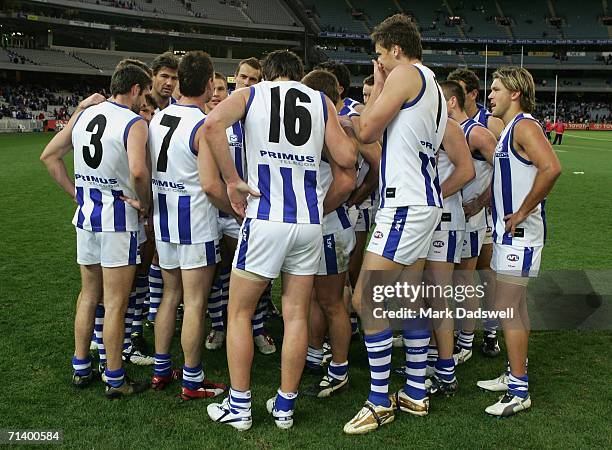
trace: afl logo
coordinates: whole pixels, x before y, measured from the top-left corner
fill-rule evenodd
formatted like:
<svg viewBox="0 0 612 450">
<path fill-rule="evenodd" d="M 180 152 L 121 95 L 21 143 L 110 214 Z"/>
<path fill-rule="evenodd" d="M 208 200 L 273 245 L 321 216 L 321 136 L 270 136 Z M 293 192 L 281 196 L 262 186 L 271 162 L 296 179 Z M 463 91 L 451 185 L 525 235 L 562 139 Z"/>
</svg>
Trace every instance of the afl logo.
<svg viewBox="0 0 612 450">
<path fill-rule="evenodd" d="M 373 236 L 374 238 L 379 239 L 383 237 L 385 235 L 380 231 L 376 231 Z"/>
<path fill-rule="evenodd" d="M 445 243 L 444 242 L 440 240 L 437 240 L 433 242 L 433 246 L 437 248 L 439 248 L 444 247 Z"/>
<path fill-rule="evenodd" d="M 520 259 L 518 255 L 514 254 L 509 254 L 511 255 L 507 255 L 507 260 L 514 262 L 518 261 Z"/>
</svg>

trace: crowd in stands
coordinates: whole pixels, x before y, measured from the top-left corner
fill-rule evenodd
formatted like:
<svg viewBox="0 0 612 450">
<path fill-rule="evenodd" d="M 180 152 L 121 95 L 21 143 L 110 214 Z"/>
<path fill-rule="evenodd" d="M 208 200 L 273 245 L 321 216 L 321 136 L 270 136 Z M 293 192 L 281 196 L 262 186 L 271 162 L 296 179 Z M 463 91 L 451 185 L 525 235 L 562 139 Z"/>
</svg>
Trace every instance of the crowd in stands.
<svg viewBox="0 0 612 450">
<path fill-rule="evenodd" d="M 578 123 L 612 123 L 612 111 L 609 104 L 604 102 L 566 101 L 562 100 L 557 103 L 557 117 L 560 118 L 565 122 Z M 538 102 L 534 116 L 542 121 L 547 117 L 552 120 L 554 113 L 554 103 L 548 102 Z"/>
</svg>

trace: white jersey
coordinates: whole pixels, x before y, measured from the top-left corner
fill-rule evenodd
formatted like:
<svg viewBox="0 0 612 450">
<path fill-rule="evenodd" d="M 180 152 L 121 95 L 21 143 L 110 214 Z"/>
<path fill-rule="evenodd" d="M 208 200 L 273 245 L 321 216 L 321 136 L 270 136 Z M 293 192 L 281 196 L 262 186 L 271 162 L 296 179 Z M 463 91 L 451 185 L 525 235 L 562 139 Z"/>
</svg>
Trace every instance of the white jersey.
<svg viewBox="0 0 612 450">
<path fill-rule="evenodd" d="M 138 211 L 127 204 L 119 197 L 137 198 L 132 186 L 127 154 L 127 141 L 130 128 L 136 122 L 143 119 L 126 106 L 110 101 L 106 101 L 85 109 L 77 119 L 72 130 L 72 143 L 74 150 L 74 169 L 76 197 L 78 207 L 73 219 L 73 224 L 79 228 L 95 232 L 138 231 Z"/>
<path fill-rule="evenodd" d="M 465 230 L 465 216 L 462 205 L 462 200 L 461 189 L 455 193 L 443 199 L 443 209 L 440 222 L 436 230 Z M 451 176 L 455 168 L 443 146 L 441 146 L 437 156 L 437 166 L 441 184 Z"/>
<path fill-rule="evenodd" d="M 260 193 L 261 197 L 249 197 L 246 214 L 247 218 L 289 223 L 322 224 L 323 201 L 325 194 L 320 182 L 320 170 L 321 152 L 324 144 L 325 124 L 328 114 L 325 95 L 294 81 L 271 82 L 265 81 L 250 87 L 250 96 L 244 121 L 244 132 L 249 186 Z"/>
<path fill-rule="evenodd" d="M 492 114 L 482 105 L 477 103 L 476 105 L 478 109 L 477 113 L 476 113 L 472 119 L 484 126 L 485 128 L 488 127 L 488 120 L 489 118 Z"/>
<path fill-rule="evenodd" d="M 540 246 L 544 245 L 546 233 L 546 224 L 544 206 L 545 200 L 535 207 L 523 222 L 516 227 L 514 237 L 505 232 L 505 224 L 504 217 L 517 211 L 532 188 L 538 169 L 529 161 L 520 156 L 513 146 L 513 129 L 520 120 L 535 120 L 530 114 L 520 113 L 505 127 L 496 148 L 494 161 L 493 178 L 493 206 L 492 210 L 494 226 L 493 239 L 495 243 L 525 247 Z"/>
<path fill-rule="evenodd" d="M 344 203 L 336 209 L 323 217 L 323 234 L 326 235 L 332 234 L 345 229 L 351 228 L 351 223 L 349 219 L 346 203 Z M 320 184 L 326 195 L 333 180 L 331 166 L 323 155 L 320 166 Z"/>
<path fill-rule="evenodd" d="M 152 167 L 152 181 L 154 208 L 154 227 L 157 240 L 179 244 L 189 244 L 204 243 L 219 238 L 217 223 L 218 210 L 211 203 L 201 187 L 198 174 L 197 153 L 194 147 L 194 141 L 197 130 L 203 125 L 206 116 L 202 110 L 194 105 L 184 105 L 177 103 L 169 106 L 153 117 L 149 131 L 149 144 Z"/>
<path fill-rule="evenodd" d="M 427 206 L 443 207 L 436 163 L 436 156 L 445 132 L 447 116 L 447 109 L 444 97 L 432 71 L 420 63 L 413 66 L 419 71 L 422 81 L 422 88 L 418 96 L 410 102 L 406 102 L 384 131 L 379 181 L 380 191 L 380 207 Z"/>
<path fill-rule="evenodd" d="M 357 107 L 363 104 L 348 97 L 343 100 L 343 108 L 337 113 L 341 116 L 356 117 L 360 117 L 360 112 L 357 111 Z"/>
<path fill-rule="evenodd" d="M 177 103 L 177 100 L 170 96 L 168 105 L 166 107 L 170 106 Z M 158 114 L 161 110 L 158 106 L 154 111 L 153 115 Z"/>
<path fill-rule="evenodd" d="M 475 177 L 463 187 L 462 192 L 463 202 L 466 203 L 473 200 L 481 195 L 490 186 L 492 173 L 492 167 L 480 153 L 472 153 L 472 157 L 475 170 Z M 480 212 L 470 217 L 466 222 L 466 232 L 476 231 L 486 227 L 486 213 L 484 207 Z M 461 125 L 469 145 L 470 135 L 473 129 L 483 125 L 473 119 L 466 119 Z"/>
<path fill-rule="evenodd" d="M 234 162 L 237 172 L 240 178 L 246 181 L 245 176 L 245 157 L 243 143 L 243 132 L 242 123 L 239 121 L 226 129 L 226 132 L 230 153 Z M 231 217 L 226 213 L 219 210 L 219 217 Z"/>
</svg>

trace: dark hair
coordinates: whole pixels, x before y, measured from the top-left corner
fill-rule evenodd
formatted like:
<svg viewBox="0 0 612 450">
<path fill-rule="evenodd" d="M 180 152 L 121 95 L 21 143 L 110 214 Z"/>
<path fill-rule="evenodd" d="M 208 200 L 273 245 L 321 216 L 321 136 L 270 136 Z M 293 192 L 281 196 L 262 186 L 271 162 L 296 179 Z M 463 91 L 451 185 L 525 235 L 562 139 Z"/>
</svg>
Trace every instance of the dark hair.
<svg viewBox="0 0 612 450">
<path fill-rule="evenodd" d="M 258 59 L 254 57 L 252 57 L 241 60 L 238 65 L 235 72 L 235 75 L 237 75 L 241 67 L 245 64 L 249 65 L 251 67 L 256 70 L 260 71 L 259 81 L 261 81 L 261 75 L 262 67 Z"/>
<path fill-rule="evenodd" d="M 374 76 L 375 75 L 371 74 L 370 75 L 366 77 L 363 81 L 363 83 L 364 85 L 373 86 L 374 82 Z"/>
<path fill-rule="evenodd" d="M 371 37 L 374 44 L 378 44 L 389 51 L 394 45 L 398 45 L 402 50 L 406 57 L 411 58 L 422 59 L 422 50 L 421 37 L 418 28 L 410 18 L 404 14 L 396 14 L 387 18 L 374 28 Z"/>
<path fill-rule="evenodd" d="M 150 106 L 154 109 L 157 109 L 159 106 L 153 95 L 149 94 L 146 94 L 145 96 L 145 100 L 146 104 Z"/>
<path fill-rule="evenodd" d="M 219 79 L 223 80 L 226 87 L 227 87 L 228 84 L 226 76 L 219 72 L 214 72 L 214 77 L 215 79 Z"/>
<path fill-rule="evenodd" d="M 448 102 L 452 96 L 456 97 L 459 106 L 461 110 L 465 110 L 465 93 L 462 86 L 456 81 L 451 80 L 447 80 L 439 83 L 444 93 L 445 98 Z"/>
<path fill-rule="evenodd" d="M 179 66 L 180 59 L 170 51 L 168 51 L 157 56 L 153 61 L 151 65 L 152 71 L 155 76 L 161 69 L 165 67 L 173 70 L 177 70 Z"/>
<path fill-rule="evenodd" d="M 479 90 L 479 79 L 475 72 L 469 69 L 465 68 L 457 68 L 450 73 L 447 78 L 448 80 L 457 81 L 461 81 L 465 83 L 466 89 L 466 93 L 470 93 L 474 90 Z"/>
<path fill-rule="evenodd" d="M 330 71 L 319 69 L 315 69 L 307 74 L 301 81 L 305 85 L 311 88 L 322 92 L 331 99 L 335 105 L 340 100 L 340 96 L 338 88 L 338 81 L 335 75 Z"/>
<path fill-rule="evenodd" d="M 134 65 L 141 68 L 142 69 L 151 77 L 153 76 L 153 73 L 150 67 L 145 63 L 137 59 L 127 58 L 122 60 L 117 64 L 117 65 L 115 69 L 117 69 L 126 65 Z"/>
<path fill-rule="evenodd" d="M 209 55 L 202 51 L 189 51 L 181 59 L 178 68 L 178 74 L 180 90 L 182 95 L 188 97 L 198 97 L 204 94 L 207 85 L 209 81 L 214 75 L 214 70 L 212 61 Z"/>
<path fill-rule="evenodd" d="M 340 94 L 342 99 L 343 98 L 347 97 L 350 87 L 351 80 L 350 79 L 350 71 L 344 64 L 333 61 L 327 61 L 321 63 L 314 68 L 319 69 L 325 70 L 330 72 L 338 79 L 339 85 L 343 88 L 343 92 Z"/>
<path fill-rule="evenodd" d="M 268 54 L 264 59 L 262 65 L 262 73 L 265 80 L 271 81 L 280 77 L 286 77 L 293 81 L 298 81 L 302 79 L 304 75 L 304 70 L 302 61 L 294 52 L 287 50 L 277 50 Z"/>
<path fill-rule="evenodd" d="M 151 85 L 151 79 L 147 73 L 141 68 L 132 64 L 127 64 L 116 69 L 112 76 L 110 86 L 111 95 L 114 96 L 129 93 L 133 85 L 138 85 L 142 90 Z"/>
</svg>

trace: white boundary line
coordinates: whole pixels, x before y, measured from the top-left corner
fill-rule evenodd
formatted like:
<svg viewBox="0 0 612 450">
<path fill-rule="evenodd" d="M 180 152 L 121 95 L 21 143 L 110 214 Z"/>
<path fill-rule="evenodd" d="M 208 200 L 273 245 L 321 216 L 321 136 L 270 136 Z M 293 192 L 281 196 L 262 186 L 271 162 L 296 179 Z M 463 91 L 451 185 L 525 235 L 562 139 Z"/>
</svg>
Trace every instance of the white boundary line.
<svg viewBox="0 0 612 450">
<path fill-rule="evenodd" d="M 581 139 L 591 140 L 608 142 L 612 142 L 612 140 L 608 139 L 604 139 L 589 137 L 581 136 L 576 134 L 570 133 L 565 133 L 565 135 L 576 138 Z"/>
</svg>

